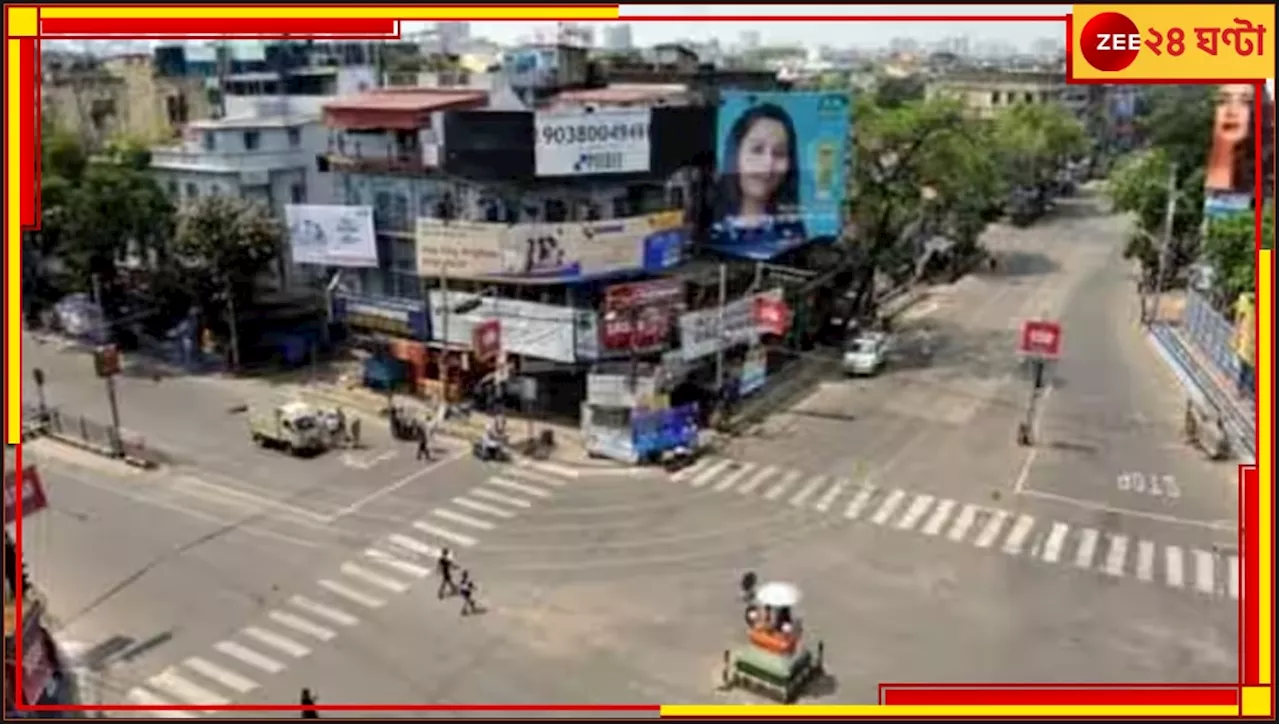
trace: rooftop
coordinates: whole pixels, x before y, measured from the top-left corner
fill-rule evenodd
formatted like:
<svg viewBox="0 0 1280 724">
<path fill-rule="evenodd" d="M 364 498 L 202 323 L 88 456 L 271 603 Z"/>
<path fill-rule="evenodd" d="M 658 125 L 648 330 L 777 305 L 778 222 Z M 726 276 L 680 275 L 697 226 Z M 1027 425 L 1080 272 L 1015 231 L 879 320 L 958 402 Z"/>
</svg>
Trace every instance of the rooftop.
<svg viewBox="0 0 1280 724">
<path fill-rule="evenodd" d="M 487 91 L 413 88 L 372 91 L 338 98 L 324 105 L 325 120 L 328 125 L 341 128 L 374 130 L 379 129 L 414 130 L 430 126 L 430 113 L 453 109 L 472 109 L 484 107 L 488 102 Z"/>
<path fill-rule="evenodd" d="M 241 116 L 218 119 L 203 119 L 190 121 L 186 127 L 191 130 L 230 130 L 264 128 L 286 128 L 313 123 L 319 120 L 318 116 L 295 115 L 287 116 Z"/>
<path fill-rule="evenodd" d="M 555 96 L 554 102 L 574 103 L 645 103 L 680 95 L 688 92 L 688 86 L 681 84 L 612 84 L 603 88 L 572 90 L 561 92 Z"/>
</svg>

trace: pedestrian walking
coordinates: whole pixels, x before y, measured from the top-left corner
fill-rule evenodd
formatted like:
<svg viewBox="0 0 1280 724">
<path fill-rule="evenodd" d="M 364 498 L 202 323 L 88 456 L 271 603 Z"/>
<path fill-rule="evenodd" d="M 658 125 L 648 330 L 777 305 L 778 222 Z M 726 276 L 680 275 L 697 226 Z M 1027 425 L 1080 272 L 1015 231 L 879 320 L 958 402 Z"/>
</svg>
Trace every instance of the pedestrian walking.
<svg viewBox="0 0 1280 724">
<path fill-rule="evenodd" d="M 448 596 L 459 593 L 459 586 L 453 582 L 453 575 L 454 563 L 451 552 L 447 547 L 441 550 L 437 560 L 437 572 L 440 577 L 440 582 L 437 594 L 438 599 L 442 599 Z"/>
<path fill-rule="evenodd" d="M 316 701 L 314 696 L 309 688 L 303 688 L 301 692 L 300 703 L 301 707 L 312 707 L 316 706 Z M 319 714 L 317 710 L 313 709 L 303 709 L 301 713 L 301 718 L 319 718 Z"/>
<path fill-rule="evenodd" d="M 361 445 L 360 437 L 361 433 L 361 422 L 359 418 L 352 418 L 350 425 L 350 441 L 352 449 L 359 449 Z"/>
<path fill-rule="evenodd" d="M 428 462 L 432 460 L 430 445 L 430 436 L 427 429 L 419 423 L 417 427 L 417 436 L 418 440 L 417 449 L 417 461 L 427 460 Z"/>
<path fill-rule="evenodd" d="M 459 594 L 463 600 L 463 604 L 460 613 L 463 617 L 479 612 L 479 608 L 475 598 L 476 592 L 476 585 L 469 575 L 469 571 L 463 569 L 457 588 Z"/>
</svg>

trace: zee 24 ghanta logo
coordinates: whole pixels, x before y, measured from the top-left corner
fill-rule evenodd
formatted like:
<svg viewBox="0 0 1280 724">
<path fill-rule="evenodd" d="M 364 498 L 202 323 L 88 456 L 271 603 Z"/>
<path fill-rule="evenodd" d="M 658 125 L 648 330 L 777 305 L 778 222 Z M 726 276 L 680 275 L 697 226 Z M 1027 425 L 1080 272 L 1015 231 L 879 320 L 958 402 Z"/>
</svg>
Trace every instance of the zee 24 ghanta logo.
<svg viewBox="0 0 1280 724">
<path fill-rule="evenodd" d="M 1182 27 L 1175 25 L 1163 27 L 1149 27 L 1143 32 L 1129 16 L 1118 12 L 1105 12 L 1092 17 L 1085 23 L 1079 38 L 1081 55 L 1090 66 L 1101 72 L 1120 72 L 1132 65 L 1143 51 L 1158 57 L 1180 58 L 1188 53 L 1211 57 L 1233 53 L 1241 57 L 1264 54 L 1264 44 L 1268 29 L 1261 24 L 1257 25 L 1246 19 L 1234 18 L 1231 26 Z"/>
</svg>

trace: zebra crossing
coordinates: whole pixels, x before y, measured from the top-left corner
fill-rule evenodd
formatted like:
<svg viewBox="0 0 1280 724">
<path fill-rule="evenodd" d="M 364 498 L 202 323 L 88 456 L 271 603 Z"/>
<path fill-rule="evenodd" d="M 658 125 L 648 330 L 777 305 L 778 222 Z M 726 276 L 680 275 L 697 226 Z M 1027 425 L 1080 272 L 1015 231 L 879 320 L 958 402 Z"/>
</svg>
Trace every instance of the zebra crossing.
<svg viewBox="0 0 1280 724">
<path fill-rule="evenodd" d="M 1239 557 L 1214 550 L 1178 546 L 1014 512 L 891 487 L 880 487 L 828 475 L 807 475 L 803 471 L 709 456 L 669 476 L 669 481 L 706 491 L 759 497 L 770 502 L 826 514 L 837 514 L 849 521 L 934 538 L 1048 564 L 1065 566 L 1115 579 L 1129 579 L 1226 599 L 1239 600 Z"/>
<path fill-rule="evenodd" d="M 208 651 L 172 665 L 127 692 L 125 703 L 149 706 L 223 706 L 259 688 L 263 680 L 310 656 L 319 647 L 329 643 L 393 600 L 433 573 L 434 560 L 444 547 L 454 549 L 464 561 L 465 551 L 480 544 L 483 535 L 553 497 L 574 471 L 537 461 L 518 460 L 470 490 L 428 510 L 422 519 L 410 522 L 409 530 L 389 533 L 354 560 L 343 561 L 335 571 L 315 582 L 315 591 L 290 596 L 225 640 L 214 643 Z M 145 712 L 160 718 L 196 718 L 209 712 L 188 709 Z"/>
</svg>

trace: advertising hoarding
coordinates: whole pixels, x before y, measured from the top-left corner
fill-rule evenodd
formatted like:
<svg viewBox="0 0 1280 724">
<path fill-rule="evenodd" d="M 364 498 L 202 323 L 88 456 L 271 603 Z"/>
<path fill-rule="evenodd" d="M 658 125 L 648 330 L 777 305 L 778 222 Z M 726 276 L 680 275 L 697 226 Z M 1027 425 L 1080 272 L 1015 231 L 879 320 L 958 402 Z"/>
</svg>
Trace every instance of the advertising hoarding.
<svg viewBox="0 0 1280 724">
<path fill-rule="evenodd" d="M 605 291 L 600 340 L 601 349 L 608 352 L 626 351 L 635 352 L 660 346 L 669 338 L 675 306 L 683 300 L 683 284 L 678 280 L 658 280 L 654 281 L 613 285 Z"/>
<path fill-rule="evenodd" d="M 781 289 L 741 298 L 724 305 L 722 315 L 720 306 L 697 310 L 681 315 L 679 322 L 681 341 L 680 353 L 683 360 L 690 361 L 713 354 L 722 349 L 755 342 L 762 332 L 757 319 L 756 310 L 757 298 L 764 297 L 779 300 L 783 299 Z"/>
<path fill-rule="evenodd" d="M 680 264 L 688 236 L 688 228 L 681 212 L 660 212 L 634 217 L 586 222 L 508 224 L 500 223 L 445 221 L 426 217 L 418 219 L 416 230 L 416 250 L 419 273 L 424 276 L 478 279 L 491 278 L 523 278 L 562 281 L 601 277 L 616 273 L 641 270 L 660 271 Z"/>
<path fill-rule="evenodd" d="M 286 205 L 285 211 L 291 255 L 294 263 L 349 267 L 377 267 L 378 263 L 372 206 L 308 205 Z"/>
<path fill-rule="evenodd" d="M 535 116 L 534 130 L 535 172 L 540 177 L 577 176 L 602 174 L 643 173 L 650 171 L 650 136 L 651 112 L 649 108 L 613 109 L 538 112 Z"/>
<path fill-rule="evenodd" d="M 575 340 L 579 309 L 503 298 L 483 297 L 474 294 L 433 290 L 428 293 L 432 325 L 436 339 L 467 346 L 473 345 L 475 326 L 497 322 L 500 326 L 502 352 L 569 364 L 575 361 L 577 346 Z M 449 313 L 445 320 L 444 309 L 453 310 L 477 304 L 474 309 L 465 313 Z"/>
<path fill-rule="evenodd" d="M 342 293 L 335 296 L 332 303 L 332 312 L 334 320 L 359 330 L 421 341 L 429 340 L 431 336 L 426 305 L 404 299 Z"/>
<path fill-rule="evenodd" d="M 717 118 L 717 188 L 715 213 L 709 245 L 724 254 L 765 261 L 816 238 L 836 239 L 841 231 L 851 133 L 850 98 L 846 93 L 797 92 L 725 92 L 722 97 Z"/>
</svg>

